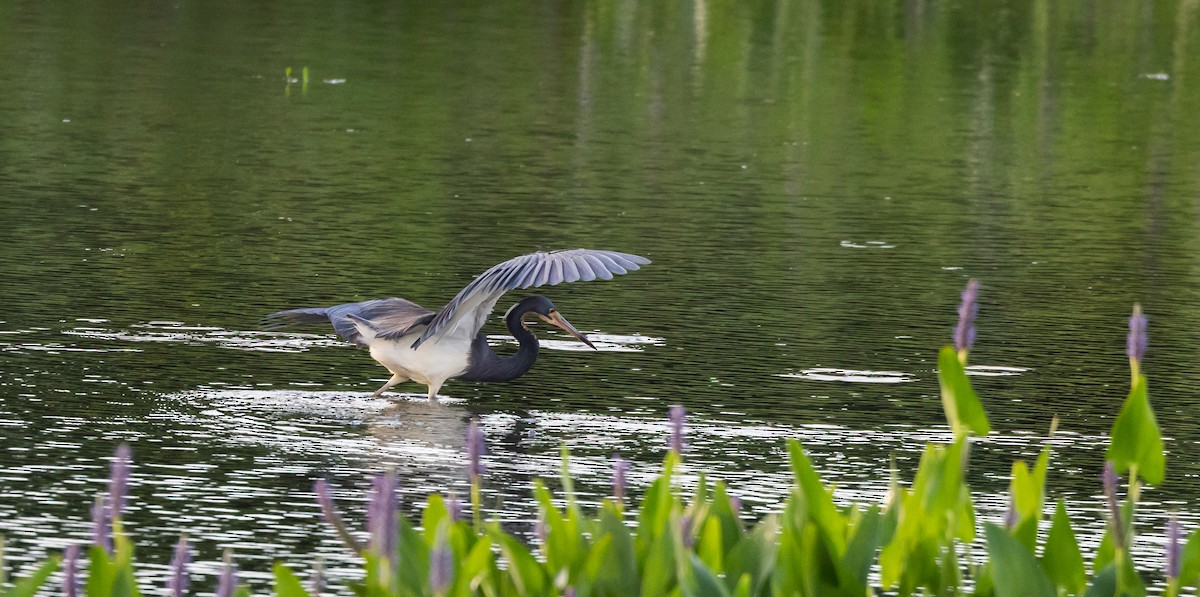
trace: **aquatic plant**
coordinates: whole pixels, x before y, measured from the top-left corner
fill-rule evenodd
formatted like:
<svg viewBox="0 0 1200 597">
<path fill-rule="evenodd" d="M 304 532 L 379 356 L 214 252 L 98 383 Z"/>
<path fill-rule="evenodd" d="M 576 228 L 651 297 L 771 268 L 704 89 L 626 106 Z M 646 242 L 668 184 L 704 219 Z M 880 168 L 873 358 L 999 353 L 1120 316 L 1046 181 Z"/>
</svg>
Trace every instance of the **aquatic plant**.
<svg viewBox="0 0 1200 597">
<path fill-rule="evenodd" d="M 719 596 L 804 595 L 870 595 L 880 590 L 900 595 L 1089 596 L 1145 595 L 1147 589 L 1130 553 L 1137 504 L 1144 483 L 1160 484 L 1164 475 L 1163 445 L 1140 368 L 1145 355 L 1147 319 L 1136 306 L 1130 321 L 1131 390 L 1113 426 L 1104 469 L 1098 476 L 1107 523 L 1103 541 L 1086 562 L 1063 501 L 1057 500 L 1047 521 L 1046 486 L 1051 450 L 1047 441 L 1033 463 L 1013 462 L 1004 523 L 977 520 L 966 476 L 972 437 L 991 432 L 983 407 L 964 370 L 971 345 L 979 286 L 972 281 L 965 291 L 953 343 L 938 351 L 938 374 L 942 401 L 953 442 L 927 444 L 911 484 L 902 486 L 895 471 L 886 503 L 840 505 L 796 439 L 786 443 L 794 485 L 781 510 L 749 524 L 724 484 L 702 478 L 687 498 L 673 480 L 683 458 L 683 407 L 671 407 L 668 449 L 659 476 L 648 486 L 638 507 L 627 513 L 623 504 L 629 463 L 614 456 L 613 498 L 605 498 L 591 515 L 585 515 L 576 498 L 564 448 L 560 478 L 565 506 L 556 506 L 544 482 L 534 481 L 533 493 L 539 510 L 534 548 L 482 516 L 480 493 L 486 437 L 475 419 L 468 426 L 466 455 L 473 519 L 464 521 L 459 500 L 431 494 L 418 522 L 399 514 L 394 474 L 376 476 L 369 499 L 366 543 L 359 542 L 347 527 L 323 479 L 313 486 L 326 521 L 365 563 L 365 577 L 349 587 L 360 596 L 654 595 Z M 84 592 L 90 596 L 134 596 L 132 548 L 121 527 L 121 508 L 130 460 L 126 451 L 114 460 L 109 495 L 97 499 L 95 538 Z M 1171 597 L 1200 584 L 1200 530 L 1185 538 L 1174 515 L 1166 526 L 1162 594 Z M 275 595 L 297 597 L 318 594 L 323 583 L 319 570 L 310 593 L 285 564 L 275 564 Z M 27 597 L 43 586 L 60 561 L 56 555 L 0 596 Z M 228 551 L 216 595 L 242 595 Z M 180 539 L 170 592 L 181 595 L 188 543 Z M 67 550 L 63 594 L 77 595 L 76 548 Z M 981 530 L 984 556 L 962 557 Z M 1125 500 L 1121 500 L 1122 473 L 1126 475 Z"/>
</svg>

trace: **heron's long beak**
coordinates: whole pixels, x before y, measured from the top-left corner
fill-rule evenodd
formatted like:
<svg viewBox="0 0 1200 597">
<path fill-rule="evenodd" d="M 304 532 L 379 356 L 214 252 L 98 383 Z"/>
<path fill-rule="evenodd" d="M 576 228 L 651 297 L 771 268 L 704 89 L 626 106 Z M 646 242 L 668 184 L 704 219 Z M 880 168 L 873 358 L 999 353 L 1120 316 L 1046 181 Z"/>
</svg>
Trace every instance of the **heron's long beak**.
<svg viewBox="0 0 1200 597">
<path fill-rule="evenodd" d="M 593 343 L 590 341 L 570 323 L 556 310 L 550 312 L 549 317 L 539 315 L 539 317 L 548 323 L 562 329 L 590 347 L 597 350 Z"/>
</svg>

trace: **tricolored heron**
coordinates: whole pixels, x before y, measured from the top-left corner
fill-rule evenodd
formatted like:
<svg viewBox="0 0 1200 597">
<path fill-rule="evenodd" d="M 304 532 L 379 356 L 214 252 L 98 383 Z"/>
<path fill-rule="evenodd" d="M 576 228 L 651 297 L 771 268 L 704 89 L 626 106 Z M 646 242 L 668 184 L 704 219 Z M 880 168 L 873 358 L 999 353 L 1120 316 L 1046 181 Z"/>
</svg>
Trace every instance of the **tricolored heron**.
<svg viewBox="0 0 1200 597">
<path fill-rule="evenodd" d="M 496 265 L 474 279 L 440 310 L 433 312 L 403 298 L 383 298 L 322 308 L 302 308 L 271 313 L 264 320 L 264 327 L 274 330 L 294 325 L 330 322 L 342 338 L 361 347 L 368 348 L 372 357 L 392 373 L 392 377 L 375 392 L 377 396 L 397 384 L 411 379 L 428 386 L 428 399 L 434 403 L 440 387 L 449 379 L 481 381 L 508 381 L 521 376 L 532 367 L 537 358 L 539 343 L 526 326 L 524 317 L 531 313 L 544 321 L 560 328 L 594 349 L 594 345 L 562 316 L 549 298 L 539 295 L 528 296 L 515 304 L 505 314 L 506 325 L 519 344 L 518 352 L 508 357 L 501 357 L 491 349 L 481 328 L 501 296 L 508 291 L 583 280 L 606 279 L 638 269 L 651 261 L 636 255 L 604 250 L 572 249 L 523 255 Z"/>
</svg>

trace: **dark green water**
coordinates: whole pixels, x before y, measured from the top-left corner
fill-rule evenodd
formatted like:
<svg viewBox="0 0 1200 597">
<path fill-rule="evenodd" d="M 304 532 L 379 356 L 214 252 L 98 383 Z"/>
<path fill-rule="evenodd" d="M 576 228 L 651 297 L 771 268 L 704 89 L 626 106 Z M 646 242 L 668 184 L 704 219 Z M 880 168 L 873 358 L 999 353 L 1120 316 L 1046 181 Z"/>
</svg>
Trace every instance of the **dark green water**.
<svg viewBox="0 0 1200 597">
<path fill-rule="evenodd" d="M 1085 539 L 1098 540 L 1098 478 L 1105 439 L 1128 383 L 1123 334 L 1131 303 L 1141 302 L 1152 322 L 1147 371 L 1169 452 L 1167 483 L 1150 491 L 1140 547 L 1147 569 L 1155 569 L 1162 519 L 1176 507 L 1189 530 L 1200 522 L 1200 368 L 1200 2 L 1154 2 L 676 2 L 256 3 L 0 2 L 0 340 L 0 527 L 20 568 L 89 534 L 87 510 L 117 443 L 130 442 L 137 460 L 128 523 L 140 540 L 146 583 L 160 585 L 170 544 L 185 530 L 197 545 L 195 580 L 211 584 L 222 549 L 232 546 L 248 577 L 260 579 L 276 557 L 307 568 L 320 555 L 336 579 L 353 575 L 355 565 L 321 522 L 310 491 L 314 478 L 329 477 L 356 522 L 370 475 L 392 466 L 401 474 L 407 509 L 428 491 L 465 491 L 463 435 L 470 416 L 482 417 L 490 447 L 487 499 L 495 514 L 518 530 L 531 520 L 530 479 L 556 474 L 558 447 L 568 445 L 588 496 L 607 491 L 611 453 L 635 459 L 634 478 L 644 483 L 664 454 L 666 406 L 689 407 L 690 473 L 714 469 L 758 515 L 773 510 L 786 492 L 783 439 L 801 437 L 841 499 L 881 500 L 892 454 L 907 479 L 925 441 L 946 437 L 933 368 L 937 347 L 949 341 L 959 292 L 970 276 L 984 281 L 974 378 L 997 431 L 972 453 L 980 517 L 1000 517 L 1010 460 L 1035 454 L 1054 414 L 1062 418 L 1051 478 L 1052 496 L 1065 497 Z M 512 384 L 449 383 L 443 406 L 429 407 L 410 383 L 394 401 L 370 397 L 387 372 L 329 335 L 266 334 L 256 324 L 267 311 L 396 295 L 436 309 L 487 266 L 532 250 L 579 246 L 645 254 L 655 264 L 616 281 L 574 284 L 545 290 L 577 327 L 603 341 L 597 353 L 539 329 L 547 349 L 533 372 Z M 286 67 L 310 69 L 308 83 L 284 81 Z"/>
</svg>

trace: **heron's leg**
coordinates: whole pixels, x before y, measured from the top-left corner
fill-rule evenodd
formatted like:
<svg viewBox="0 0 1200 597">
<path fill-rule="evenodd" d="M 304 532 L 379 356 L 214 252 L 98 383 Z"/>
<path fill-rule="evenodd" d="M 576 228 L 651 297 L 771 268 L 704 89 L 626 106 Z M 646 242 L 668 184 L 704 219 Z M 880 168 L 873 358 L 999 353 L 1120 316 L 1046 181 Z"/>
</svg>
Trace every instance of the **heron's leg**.
<svg viewBox="0 0 1200 597">
<path fill-rule="evenodd" d="M 394 374 L 381 388 L 374 392 L 374 396 L 380 396 L 387 390 L 397 384 L 408 380 L 408 377 L 398 374 Z"/>
<path fill-rule="evenodd" d="M 437 397 L 437 393 L 444 382 L 444 380 L 439 381 L 435 381 L 429 384 L 428 391 L 428 398 L 431 403 L 435 404 L 438 402 Z"/>
</svg>

